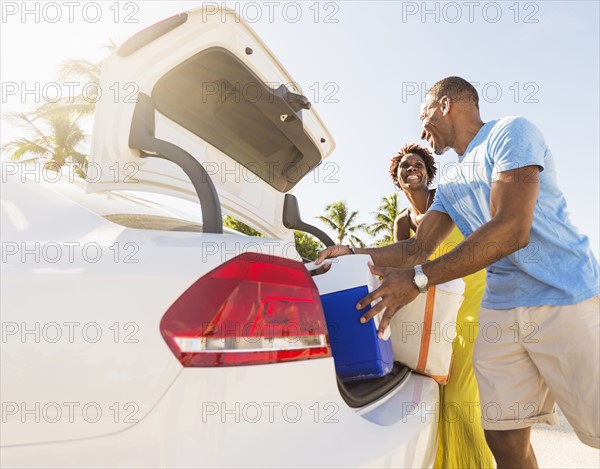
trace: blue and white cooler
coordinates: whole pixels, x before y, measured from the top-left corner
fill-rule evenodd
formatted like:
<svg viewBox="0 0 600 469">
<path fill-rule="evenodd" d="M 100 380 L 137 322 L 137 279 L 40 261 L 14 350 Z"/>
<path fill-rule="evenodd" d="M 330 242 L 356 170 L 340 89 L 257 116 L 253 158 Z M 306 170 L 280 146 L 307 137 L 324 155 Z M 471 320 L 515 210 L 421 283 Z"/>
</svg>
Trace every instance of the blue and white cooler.
<svg viewBox="0 0 600 469">
<path fill-rule="evenodd" d="M 377 337 L 380 315 L 364 324 L 360 324 L 360 317 L 369 310 L 370 306 L 362 310 L 356 310 L 356 303 L 369 293 L 369 285 L 373 285 L 373 278 L 367 263 L 372 262 L 370 255 L 345 255 L 325 262 L 331 263 L 331 268 L 325 273 L 313 277 L 321 295 L 336 371 L 343 381 L 353 381 L 381 377 L 391 372 L 393 367 L 393 351 L 388 327 L 383 339 Z M 313 265 L 306 268 L 315 268 Z"/>
</svg>

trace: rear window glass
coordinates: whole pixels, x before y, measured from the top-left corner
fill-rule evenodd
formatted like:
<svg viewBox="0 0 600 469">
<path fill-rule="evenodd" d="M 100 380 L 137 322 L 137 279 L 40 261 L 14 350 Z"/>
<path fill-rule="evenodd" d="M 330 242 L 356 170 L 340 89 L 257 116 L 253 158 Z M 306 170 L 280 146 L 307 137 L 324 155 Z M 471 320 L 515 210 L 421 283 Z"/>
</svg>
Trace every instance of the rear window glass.
<svg viewBox="0 0 600 469">
<path fill-rule="evenodd" d="M 170 231 L 202 232 L 202 225 L 192 222 L 169 217 L 144 214 L 112 214 L 103 216 L 106 220 L 129 228 L 149 230 Z"/>
<path fill-rule="evenodd" d="M 165 75 L 156 85 L 152 94 L 157 110 L 225 153 L 280 192 L 287 192 L 305 175 L 320 163 L 320 153 L 303 129 L 301 111 L 295 112 L 283 98 L 279 97 L 232 54 L 221 48 L 211 48 L 192 57 Z"/>
</svg>

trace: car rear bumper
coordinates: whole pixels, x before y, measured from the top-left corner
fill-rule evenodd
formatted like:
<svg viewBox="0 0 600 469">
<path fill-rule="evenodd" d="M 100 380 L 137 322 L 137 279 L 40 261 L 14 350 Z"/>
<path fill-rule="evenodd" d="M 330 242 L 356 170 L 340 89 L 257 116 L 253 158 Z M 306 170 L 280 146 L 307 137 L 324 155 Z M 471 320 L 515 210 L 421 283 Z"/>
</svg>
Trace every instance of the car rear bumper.
<svg viewBox="0 0 600 469">
<path fill-rule="evenodd" d="M 362 409 L 352 409 L 345 404 L 337 389 L 332 358 L 291 363 L 227 368 L 185 368 L 153 410 L 136 424 L 122 431 L 101 437 L 46 444 L 15 446 L 2 448 L 1 466 L 72 467 L 390 467 L 430 467 L 433 463 L 436 451 L 438 387 L 431 379 L 414 374 L 383 398 Z"/>
</svg>

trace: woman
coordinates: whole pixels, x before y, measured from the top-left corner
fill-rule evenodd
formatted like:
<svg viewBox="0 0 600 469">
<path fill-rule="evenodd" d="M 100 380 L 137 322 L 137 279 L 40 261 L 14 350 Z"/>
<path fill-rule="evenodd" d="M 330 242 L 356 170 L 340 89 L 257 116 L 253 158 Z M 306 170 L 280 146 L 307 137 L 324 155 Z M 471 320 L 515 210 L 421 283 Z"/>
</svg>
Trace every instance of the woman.
<svg viewBox="0 0 600 469">
<path fill-rule="evenodd" d="M 479 395 L 472 365 L 472 358 L 477 329 L 478 313 L 485 286 L 485 269 L 464 278 L 465 285 L 464 300 L 457 317 L 457 336 L 453 343 L 453 360 L 448 384 L 440 387 L 440 417 L 438 431 L 438 450 L 435 464 L 435 468 L 494 468 L 493 456 L 486 443 L 481 423 L 481 410 L 479 406 Z M 425 213 L 434 201 L 435 189 L 430 189 L 436 173 L 435 163 L 430 151 L 419 145 L 413 144 L 404 146 L 392 159 L 390 167 L 390 174 L 396 188 L 404 192 L 411 206 L 399 214 L 394 225 L 394 242 L 407 239 L 413 235 Z M 432 257 L 438 257 L 450 251 L 464 239 L 457 227 L 438 248 Z"/>
</svg>

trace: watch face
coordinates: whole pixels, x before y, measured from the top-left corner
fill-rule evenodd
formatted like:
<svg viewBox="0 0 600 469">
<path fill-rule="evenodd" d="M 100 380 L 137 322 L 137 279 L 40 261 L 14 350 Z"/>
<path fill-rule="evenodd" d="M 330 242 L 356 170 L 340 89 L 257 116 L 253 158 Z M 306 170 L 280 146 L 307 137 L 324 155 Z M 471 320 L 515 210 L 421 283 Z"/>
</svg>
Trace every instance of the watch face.
<svg viewBox="0 0 600 469">
<path fill-rule="evenodd" d="M 414 276 L 414 281 L 418 288 L 425 288 L 427 284 L 428 280 L 428 278 L 423 274 L 418 274 Z"/>
</svg>

